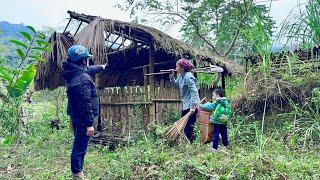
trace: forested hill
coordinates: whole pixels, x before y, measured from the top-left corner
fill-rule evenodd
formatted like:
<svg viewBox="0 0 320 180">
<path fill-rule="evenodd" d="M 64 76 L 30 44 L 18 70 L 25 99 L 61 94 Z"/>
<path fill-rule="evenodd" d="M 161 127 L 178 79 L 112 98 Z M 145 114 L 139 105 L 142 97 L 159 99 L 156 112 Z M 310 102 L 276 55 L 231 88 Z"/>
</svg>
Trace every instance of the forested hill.
<svg viewBox="0 0 320 180">
<path fill-rule="evenodd" d="M 8 39 L 21 39 L 22 37 L 20 33 L 19 32 L 23 31 L 30 32 L 30 31 L 23 23 L 19 24 L 13 24 L 6 21 L 0 21 L 0 43 L 4 45 L 8 45 Z"/>
</svg>

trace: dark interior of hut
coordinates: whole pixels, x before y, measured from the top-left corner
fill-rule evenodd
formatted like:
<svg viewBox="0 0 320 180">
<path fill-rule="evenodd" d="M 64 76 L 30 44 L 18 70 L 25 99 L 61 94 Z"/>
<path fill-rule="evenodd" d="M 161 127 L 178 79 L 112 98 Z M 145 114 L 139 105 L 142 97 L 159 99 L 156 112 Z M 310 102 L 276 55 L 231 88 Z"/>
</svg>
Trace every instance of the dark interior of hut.
<svg viewBox="0 0 320 180">
<path fill-rule="evenodd" d="M 143 85 L 144 81 L 143 76 L 144 72 L 143 71 L 143 67 L 148 67 L 149 61 L 149 46 L 136 45 L 126 49 L 110 53 L 108 53 L 108 63 L 109 65 L 108 70 L 102 75 L 108 77 L 108 82 L 102 82 L 102 86 L 114 86 L 119 85 L 117 86 L 134 85 Z M 158 72 L 163 69 L 171 69 L 175 67 L 176 58 L 174 54 L 171 54 L 161 49 L 155 52 L 155 67 L 154 72 Z M 155 76 L 155 79 L 168 79 L 168 75 L 161 75 Z"/>
</svg>

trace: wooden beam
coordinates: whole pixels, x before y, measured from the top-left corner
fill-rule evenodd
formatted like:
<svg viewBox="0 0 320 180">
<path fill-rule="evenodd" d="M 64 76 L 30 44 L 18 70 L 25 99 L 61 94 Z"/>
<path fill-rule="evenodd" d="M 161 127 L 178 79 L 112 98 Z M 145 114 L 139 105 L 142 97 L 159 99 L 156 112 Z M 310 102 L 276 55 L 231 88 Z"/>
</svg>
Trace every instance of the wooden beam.
<svg viewBox="0 0 320 180">
<path fill-rule="evenodd" d="M 74 32 L 74 37 L 80 28 L 83 22 L 84 21 L 81 21 L 75 33 Z"/>
<path fill-rule="evenodd" d="M 99 103 L 99 114 L 98 118 L 97 131 L 102 132 L 102 122 L 101 107 L 100 102 L 102 101 L 101 98 L 100 94 L 98 97 Z M 99 92 L 100 92 L 102 88 L 99 88 Z"/>
<path fill-rule="evenodd" d="M 72 19 L 72 17 L 71 17 L 68 22 L 62 34 L 64 34 L 68 27 Z"/>
<path fill-rule="evenodd" d="M 225 79 L 225 72 L 223 72 L 221 73 L 222 77 L 221 76 L 222 80 L 222 89 L 225 91 L 225 86 L 226 86 Z M 225 92 L 225 96 L 226 96 L 226 92 Z"/>
<path fill-rule="evenodd" d="M 128 40 L 132 40 L 130 41 L 141 43 L 145 45 L 146 45 L 150 44 L 144 41 L 131 36 L 124 34 L 120 35 L 128 39 Z M 121 34 L 115 31 L 114 34 L 119 35 Z"/>
<path fill-rule="evenodd" d="M 180 102 L 183 100 L 179 99 L 151 99 L 152 101 L 159 102 Z"/>
<path fill-rule="evenodd" d="M 150 46 L 149 49 L 149 73 L 154 73 L 155 61 L 155 50 L 153 46 Z M 150 78 L 150 85 L 153 85 L 154 83 L 154 78 Z"/>
<path fill-rule="evenodd" d="M 199 68 L 192 70 L 192 72 L 199 73 L 205 73 L 209 74 L 218 73 L 224 72 L 220 70 L 223 69 L 217 66 L 217 69 L 216 67 L 212 68 L 213 67 L 207 67 Z M 169 74 L 173 71 L 177 71 L 174 69 L 171 69 L 167 70 L 160 70 L 160 72 L 154 73 L 143 74 L 146 76 L 159 75 L 165 74 Z M 129 70 L 135 69 L 142 68 L 140 67 L 134 67 L 136 68 L 132 68 Z M 158 63 L 154 64 L 157 65 L 157 64 Z"/>
<path fill-rule="evenodd" d="M 89 23 L 95 19 L 97 17 L 95 16 L 89 16 L 84 14 L 80 14 L 72 11 L 67 11 L 67 12 L 70 16 L 71 18 L 76 19 L 80 21 L 85 21 L 83 22 Z"/>
<path fill-rule="evenodd" d="M 214 71 L 193 71 L 191 72 L 198 73 L 202 73 L 211 74 L 220 73 L 222 72 Z"/>
<path fill-rule="evenodd" d="M 152 104 L 152 102 L 126 102 L 122 103 L 100 103 L 100 105 L 106 106 L 107 105 L 112 106 L 127 105 L 145 105 Z"/>
<path fill-rule="evenodd" d="M 152 44 L 153 38 L 147 34 L 145 34 L 147 33 L 138 29 L 136 29 L 133 31 L 129 28 L 132 28 L 128 25 L 121 25 L 120 22 L 114 21 L 114 33 L 128 38 L 129 39 L 130 37 L 143 43 L 144 44 L 151 46 Z M 121 32 L 122 30 L 122 34 Z"/>
<path fill-rule="evenodd" d="M 215 73 L 219 73 L 224 72 L 224 69 L 218 66 L 211 65 L 207 67 L 203 67 L 197 68 L 192 70 L 191 72 L 198 73 L 206 73 L 210 74 Z M 165 70 L 160 70 L 160 72 L 168 72 L 177 71 L 174 69 L 169 69 Z"/>
<path fill-rule="evenodd" d="M 116 51 L 118 51 L 121 47 L 122 45 L 124 48 L 124 42 L 128 39 L 124 38 L 123 42 L 120 44 Z"/>
<path fill-rule="evenodd" d="M 194 67 L 197 67 L 197 63 L 196 63 L 195 59 L 193 59 L 193 63 Z M 194 76 L 197 80 L 198 74 L 197 76 L 197 72 L 196 73 L 195 71 Z"/>
<path fill-rule="evenodd" d="M 108 34 L 106 38 L 105 37 L 105 41 L 108 41 L 109 36 L 110 38 L 111 33 L 109 32 L 107 32 Z M 111 41 L 110 40 L 110 42 L 111 42 Z"/>
<path fill-rule="evenodd" d="M 165 74 L 169 74 L 172 72 L 160 72 L 156 73 L 152 73 L 144 74 L 146 76 L 161 75 Z"/>
<path fill-rule="evenodd" d="M 165 61 L 167 62 L 154 63 L 155 66 L 160 65 L 168 64 L 172 63 L 176 63 L 176 61 Z M 140 69 L 146 66 L 148 67 L 150 65 L 142 65 L 144 66 L 140 66 L 134 67 L 128 70 L 131 70 Z"/>
<path fill-rule="evenodd" d="M 112 47 L 120 37 L 120 35 L 118 35 L 118 37 L 116 39 L 111 45 L 108 49 L 107 51 L 108 53 L 111 48 L 112 50 Z"/>
<path fill-rule="evenodd" d="M 245 72 L 248 73 L 248 60 L 249 59 L 245 58 Z"/>
<path fill-rule="evenodd" d="M 123 22 L 115 21 L 111 21 L 114 23 L 114 28 L 112 32 L 115 34 L 123 36 L 130 40 L 142 43 L 146 45 L 152 45 L 151 40 L 152 42 L 152 36 L 151 38 L 148 33 L 147 35 L 146 32 L 136 29 L 135 31 L 131 31 L 130 28 L 131 28 L 130 25 L 124 25 L 120 23 L 125 23 Z M 95 16 L 91 16 L 70 11 L 67 11 L 69 14 L 71 18 L 88 23 L 89 23 L 95 19 L 97 17 Z M 112 20 L 104 19 L 104 21 L 110 21 Z M 106 31 L 109 32 L 111 31 L 107 29 Z M 120 32 L 123 31 L 123 33 Z"/>
<path fill-rule="evenodd" d="M 218 73 L 217 77 L 213 80 L 212 81 L 211 85 L 212 87 L 216 87 L 221 79 L 222 73 Z"/>
</svg>

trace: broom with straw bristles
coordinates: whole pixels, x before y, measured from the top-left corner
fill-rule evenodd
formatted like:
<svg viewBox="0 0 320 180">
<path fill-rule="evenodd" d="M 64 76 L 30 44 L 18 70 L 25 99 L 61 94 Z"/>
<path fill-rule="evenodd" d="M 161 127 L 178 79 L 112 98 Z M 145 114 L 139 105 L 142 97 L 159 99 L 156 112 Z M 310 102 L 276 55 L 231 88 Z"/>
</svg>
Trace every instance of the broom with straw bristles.
<svg viewBox="0 0 320 180">
<path fill-rule="evenodd" d="M 168 139 L 172 141 L 176 141 L 180 140 L 181 141 L 188 140 L 185 135 L 183 131 L 190 117 L 193 113 L 191 112 L 189 112 L 180 119 L 173 124 L 171 128 L 166 131 L 166 134 L 165 134 Z M 203 98 L 199 103 L 198 105 L 202 103 L 203 103 L 206 98 Z"/>
</svg>

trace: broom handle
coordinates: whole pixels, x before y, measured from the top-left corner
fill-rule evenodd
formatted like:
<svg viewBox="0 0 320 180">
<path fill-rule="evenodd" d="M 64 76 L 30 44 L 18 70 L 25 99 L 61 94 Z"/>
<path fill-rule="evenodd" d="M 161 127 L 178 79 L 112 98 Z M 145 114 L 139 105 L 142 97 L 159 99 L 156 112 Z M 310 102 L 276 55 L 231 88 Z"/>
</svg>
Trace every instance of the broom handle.
<svg viewBox="0 0 320 180">
<path fill-rule="evenodd" d="M 176 69 L 170 69 L 166 70 L 160 70 L 160 72 L 167 72 L 171 73 L 172 71 L 176 71 Z"/>
<path fill-rule="evenodd" d="M 204 98 L 200 100 L 200 102 L 196 105 L 198 106 L 203 103 L 206 99 L 206 97 L 204 97 Z"/>
<path fill-rule="evenodd" d="M 211 65 L 210 66 L 202 67 L 193 69 L 192 72 L 202 71 L 200 70 L 204 71 L 202 70 L 208 70 L 209 69 L 210 71 L 210 68 L 220 68 L 222 67 Z M 175 71 L 176 73 L 176 69 L 166 69 L 164 70 L 160 70 L 160 72 L 170 72 Z"/>
<path fill-rule="evenodd" d="M 206 100 L 206 97 L 204 97 L 204 98 L 200 100 L 200 102 L 195 106 L 197 107 L 201 104 Z"/>
</svg>

